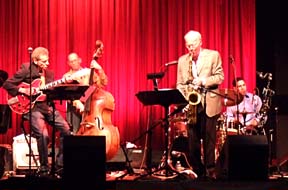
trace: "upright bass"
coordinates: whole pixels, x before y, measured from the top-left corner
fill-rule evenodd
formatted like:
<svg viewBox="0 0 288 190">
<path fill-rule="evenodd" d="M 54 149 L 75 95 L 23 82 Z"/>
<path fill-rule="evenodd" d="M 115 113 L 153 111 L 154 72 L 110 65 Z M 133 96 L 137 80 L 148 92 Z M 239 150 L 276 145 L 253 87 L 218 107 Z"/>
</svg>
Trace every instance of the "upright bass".
<svg viewBox="0 0 288 190">
<path fill-rule="evenodd" d="M 101 73 L 99 71 L 95 72 L 95 68 L 93 66 L 91 69 L 89 82 L 90 86 L 96 88 L 92 92 L 85 104 L 85 109 L 82 115 L 82 121 L 80 124 L 79 130 L 77 131 L 77 135 L 102 136 L 106 136 L 106 160 L 110 160 L 115 156 L 117 152 L 120 147 L 120 137 L 119 132 L 117 127 L 113 125 L 111 117 L 112 113 L 115 109 L 115 102 L 114 98 L 111 93 L 98 86 L 101 84 L 97 85 L 97 81 L 101 81 Z M 100 57 L 102 56 L 103 48 L 103 43 L 97 39 L 96 44 L 96 50 L 94 54 L 94 58 L 91 64 L 91 66 L 93 62 L 100 67 L 96 61 Z M 106 75 L 102 71 L 102 77 L 104 74 L 106 79 Z"/>
<path fill-rule="evenodd" d="M 109 160 L 115 156 L 120 146 L 120 138 L 118 128 L 112 124 L 111 119 L 111 115 L 115 108 L 114 98 L 113 98 L 112 94 L 102 89 L 96 89 L 91 96 L 90 111 L 88 112 L 84 112 L 82 118 L 82 122 L 80 123 L 80 127 L 76 135 L 106 136 L 106 160 Z"/>
</svg>

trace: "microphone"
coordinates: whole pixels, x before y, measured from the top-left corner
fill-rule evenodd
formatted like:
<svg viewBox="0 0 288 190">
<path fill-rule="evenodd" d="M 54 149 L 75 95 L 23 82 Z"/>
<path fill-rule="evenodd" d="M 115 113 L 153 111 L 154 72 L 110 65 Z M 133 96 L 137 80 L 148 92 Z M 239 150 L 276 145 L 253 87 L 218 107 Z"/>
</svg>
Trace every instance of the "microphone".
<svg viewBox="0 0 288 190">
<path fill-rule="evenodd" d="M 173 150 L 171 153 L 172 155 L 176 157 L 180 157 L 182 154 L 182 152 L 177 151 Z"/>
<path fill-rule="evenodd" d="M 28 47 L 28 52 L 31 53 L 32 53 L 33 49 L 32 47 Z"/>
<path fill-rule="evenodd" d="M 172 61 L 165 64 L 166 67 L 172 65 L 178 64 L 178 61 Z"/>
</svg>

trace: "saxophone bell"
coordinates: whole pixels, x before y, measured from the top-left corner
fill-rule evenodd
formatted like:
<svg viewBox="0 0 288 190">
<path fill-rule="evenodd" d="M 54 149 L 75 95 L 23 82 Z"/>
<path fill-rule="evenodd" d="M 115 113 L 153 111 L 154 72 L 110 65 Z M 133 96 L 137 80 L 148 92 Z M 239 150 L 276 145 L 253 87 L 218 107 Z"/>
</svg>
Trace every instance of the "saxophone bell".
<svg viewBox="0 0 288 190">
<path fill-rule="evenodd" d="M 200 93 L 199 93 L 195 90 L 193 90 L 187 94 L 186 98 L 189 103 L 189 104 L 194 106 L 200 103 L 201 99 L 201 97 Z"/>
</svg>

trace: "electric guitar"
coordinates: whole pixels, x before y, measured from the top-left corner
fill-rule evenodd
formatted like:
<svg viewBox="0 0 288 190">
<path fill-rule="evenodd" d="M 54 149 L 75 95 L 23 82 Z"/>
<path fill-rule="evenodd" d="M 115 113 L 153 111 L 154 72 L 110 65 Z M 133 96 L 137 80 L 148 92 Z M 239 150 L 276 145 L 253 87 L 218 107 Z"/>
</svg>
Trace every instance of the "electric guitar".
<svg viewBox="0 0 288 190">
<path fill-rule="evenodd" d="M 45 101 L 46 99 L 46 95 L 41 91 L 45 90 L 58 86 L 62 84 L 66 83 L 66 79 L 62 77 L 62 79 L 57 80 L 47 84 L 45 86 L 41 87 L 41 83 L 42 83 L 41 79 L 36 79 L 32 81 L 31 86 L 32 94 L 29 96 L 25 94 L 17 94 L 19 95 L 13 97 L 8 94 L 7 101 L 7 103 L 11 109 L 13 111 L 18 114 L 24 114 L 29 112 L 30 108 L 30 96 L 31 96 L 31 108 L 33 108 L 36 102 Z M 86 76 L 90 74 L 90 69 L 84 68 L 74 73 L 69 76 L 69 80 L 75 80 L 82 77 Z M 30 84 L 23 82 L 18 85 L 18 87 L 30 89 Z"/>
</svg>

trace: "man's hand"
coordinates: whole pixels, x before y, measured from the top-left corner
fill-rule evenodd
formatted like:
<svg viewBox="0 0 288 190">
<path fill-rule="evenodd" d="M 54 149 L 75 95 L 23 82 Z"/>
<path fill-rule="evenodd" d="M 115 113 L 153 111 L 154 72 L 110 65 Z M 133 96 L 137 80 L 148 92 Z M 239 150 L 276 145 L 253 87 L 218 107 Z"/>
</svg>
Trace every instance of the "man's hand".
<svg viewBox="0 0 288 190">
<path fill-rule="evenodd" d="M 207 81 L 203 78 L 202 78 L 196 77 L 198 78 L 194 78 L 192 83 L 196 86 L 199 86 L 197 87 L 201 86 L 205 86 L 206 82 Z"/>
<path fill-rule="evenodd" d="M 74 100 L 73 103 L 73 105 L 76 109 L 78 111 L 81 113 L 84 111 L 84 107 L 83 103 L 79 100 Z"/>
<path fill-rule="evenodd" d="M 72 83 L 73 81 L 73 80 L 69 74 L 68 76 L 66 76 L 63 78 L 66 83 Z"/>
<path fill-rule="evenodd" d="M 20 87 L 18 91 L 20 93 L 24 94 L 28 96 L 30 96 L 30 88 L 24 88 Z M 32 87 L 31 91 L 32 89 L 32 95 L 36 94 L 37 92 L 37 88 L 33 87 Z"/>
<path fill-rule="evenodd" d="M 92 60 L 91 65 L 90 63 L 90 68 L 95 68 L 93 69 L 101 70 L 102 68 L 97 62 L 96 60 Z"/>
</svg>

